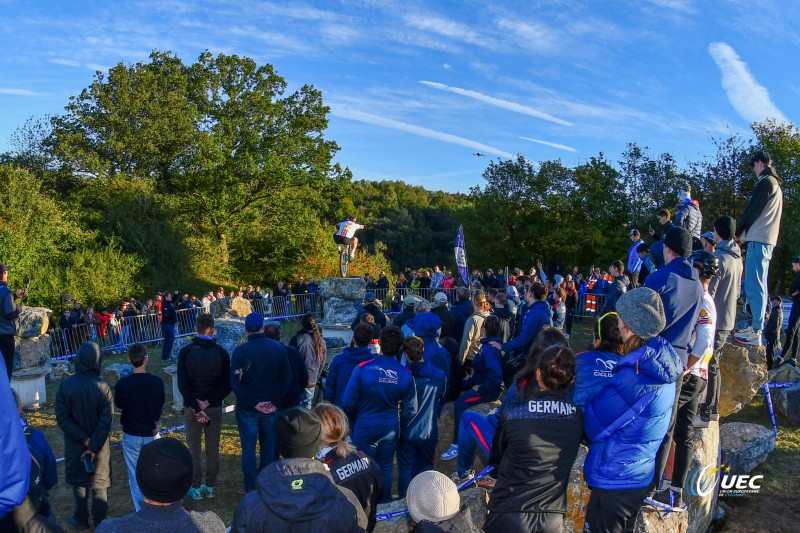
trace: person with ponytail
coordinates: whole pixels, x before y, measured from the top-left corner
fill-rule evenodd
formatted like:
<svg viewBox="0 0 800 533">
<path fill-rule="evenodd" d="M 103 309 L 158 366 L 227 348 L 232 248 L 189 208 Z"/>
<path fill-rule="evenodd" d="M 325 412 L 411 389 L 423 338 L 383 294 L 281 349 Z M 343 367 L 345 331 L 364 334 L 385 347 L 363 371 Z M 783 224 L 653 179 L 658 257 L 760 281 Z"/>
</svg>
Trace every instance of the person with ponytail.
<svg viewBox="0 0 800 533">
<path fill-rule="evenodd" d="M 532 532 L 561 533 L 567 504 L 566 492 L 570 473 L 579 449 L 584 425 L 582 411 L 568 399 L 568 390 L 575 380 L 576 364 L 574 353 L 564 345 L 554 345 L 545 349 L 537 359 L 534 373 L 517 384 L 517 399 L 504 409 L 493 443 L 489 463 L 497 468 L 498 476 L 488 507 L 488 515 L 484 528 L 485 533 Z"/>
<path fill-rule="evenodd" d="M 308 376 L 308 381 L 300 406 L 311 409 L 313 405 L 318 381 L 323 371 L 327 353 L 326 345 L 317 322 L 317 318 L 314 313 L 308 312 L 301 319 L 301 328 L 291 340 L 289 345 L 296 347 L 303 358 Z"/>
<path fill-rule="evenodd" d="M 338 406 L 322 402 L 313 409 L 321 422 L 321 448 L 316 457 L 328 467 L 335 483 L 351 490 L 359 501 L 368 519 L 368 532 L 374 531 L 376 523 L 376 509 L 381 496 L 383 480 L 379 467 L 374 460 L 362 452 L 358 451 L 346 439 L 349 432 L 349 423 L 346 415 Z"/>
<path fill-rule="evenodd" d="M 683 365 L 679 356 L 667 340 L 659 335 L 666 326 L 664 306 L 658 293 L 648 287 L 632 289 L 619 297 L 616 306 L 624 356 L 614 367 L 613 375 L 586 406 L 584 431 L 591 445 L 584 464 L 584 476 L 592 491 L 587 507 L 585 522 L 585 531 L 633 531 L 638 513 L 652 485 L 656 469 L 656 455 L 669 427 L 676 394 L 676 381 L 683 375 Z"/>
<path fill-rule="evenodd" d="M 610 312 L 599 318 L 594 329 L 594 350 L 577 354 L 577 369 L 575 385 L 572 400 L 580 408 L 584 410 L 587 404 L 593 397 L 608 381 L 613 375 L 614 366 L 622 359 L 623 341 L 620 331 L 617 312 Z"/>
</svg>

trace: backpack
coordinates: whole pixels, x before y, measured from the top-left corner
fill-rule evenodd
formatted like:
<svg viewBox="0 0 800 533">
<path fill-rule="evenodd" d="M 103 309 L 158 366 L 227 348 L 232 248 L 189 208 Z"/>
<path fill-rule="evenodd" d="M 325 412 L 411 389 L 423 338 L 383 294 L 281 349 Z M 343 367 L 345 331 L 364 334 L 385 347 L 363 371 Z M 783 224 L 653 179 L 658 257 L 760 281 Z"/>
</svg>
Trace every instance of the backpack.
<svg viewBox="0 0 800 533">
<path fill-rule="evenodd" d="M 30 442 L 31 437 L 34 430 L 28 426 L 25 428 L 24 433 L 31 458 L 30 483 L 27 495 L 33 505 L 38 511 L 38 513 L 45 517 L 50 515 L 50 507 L 49 496 L 44 484 L 43 474 L 39 463 L 31 447 Z"/>
</svg>

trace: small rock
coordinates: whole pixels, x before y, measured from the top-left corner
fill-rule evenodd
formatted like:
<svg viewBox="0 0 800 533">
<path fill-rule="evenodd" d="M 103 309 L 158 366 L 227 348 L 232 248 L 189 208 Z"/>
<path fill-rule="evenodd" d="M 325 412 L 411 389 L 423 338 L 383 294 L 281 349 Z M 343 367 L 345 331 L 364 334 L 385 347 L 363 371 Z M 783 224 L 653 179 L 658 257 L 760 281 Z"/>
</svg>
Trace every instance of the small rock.
<svg viewBox="0 0 800 533">
<path fill-rule="evenodd" d="M 779 389 L 772 389 L 771 394 L 774 410 L 780 422 L 784 425 L 792 427 L 796 427 L 800 426 L 800 385 L 796 385 L 792 387 Z"/>
<path fill-rule="evenodd" d="M 52 310 L 42 307 L 31 307 L 23 306 L 15 324 L 16 328 L 15 336 L 24 338 L 37 337 L 46 334 L 49 326 L 49 315 L 52 314 Z"/>
<path fill-rule="evenodd" d="M 325 298 L 339 298 L 353 301 L 358 300 L 362 300 L 366 291 L 366 282 L 361 278 L 324 278 L 321 282 L 319 288 L 319 295 Z"/>
<path fill-rule="evenodd" d="M 218 299 L 212 302 L 211 301 L 209 313 L 215 318 L 218 318 L 227 312 L 230 307 L 229 299 L 227 298 Z"/>
<path fill-rule="evenodd" d="M 767 380 L 766 359 L 766 350 L 764 346 L 747 346 L 735 345 L 729 342 L 724 345 L 720 360 L 721 381 L 722 383 L 719 407 L 720 416 L 724 417 L 737 412 L 750 403 L 761 386 Z"/>
<path fill-rule="evenodd" d="M 327 349 L 329 350 L 338 348 L 342 348 L 346 347 L 346 343 L 344 341 L 341 337 L 323 337 L 324 342 L 325 341 Z"/>
<path fill-rule="evenodd" d="M 766 460 L 769 454 L 775 447 L 775 438 L 772 431 L 761 425 L 748 423 L 733 422 L 720 425 L 720 439 L 722 443 L 722 463 L 731 468 L 731 472 L 735 474 L 748 474 L 759 464 Z"/>
<path fill-rule="evenodd" d="M 133 365 L 126 363 L 114 363 L 107 366 L 102 373 L 103 377 L 112 388 L 115 387 L 119 380 L 133 373 Z"/>
<path fill-rule="evenodd" d="M 49 373 L 49 378 L 51 381 L 56 380 L 61 380 L 71 375 L 69 363 L 64 361 L 60 361 L 52 365 L 52 370 L 50 374 Z"/>
</svg>

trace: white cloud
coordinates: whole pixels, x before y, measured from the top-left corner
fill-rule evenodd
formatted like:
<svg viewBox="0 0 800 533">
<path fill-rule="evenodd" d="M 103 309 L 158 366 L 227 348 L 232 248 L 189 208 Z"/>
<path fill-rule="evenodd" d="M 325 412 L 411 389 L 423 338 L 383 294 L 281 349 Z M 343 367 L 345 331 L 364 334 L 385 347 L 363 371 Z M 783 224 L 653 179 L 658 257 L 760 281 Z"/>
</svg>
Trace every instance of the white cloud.
<svg viewBox="0 0 800 533">
<path fill-rule="evenodd" d="M 521 139 L 536 143 L 555 148 L 560 149 L 571 152 L 578 152 L 575 148 L 565 145 L 557 143 L 535 139 L 523 136 L 520 136 Z"/>
<path fill-rule="evenodd" d="M 647 0 L 652 4 L 658 7 L 686 13 L 694 13 L 695 9 L 693 0 Z"/>
<path fill-rule="evenodd" d="M 458 136 L 410 124 L 380 116 L 355 110 L 346 106 L 331 105 L 332 115 L 347 119 L 405 132 L 417 135 L 471 148 L 483 152 L 489 153 L 510 159 L 514 157 L 511 153 L 499 149 L 473 140 Z"/>
<path fill-rule="evenodd" d="M 449 64 L 444 62 L 443 67 L 445 70 L 449 70 L 453 67 Z"/>
<path fill-rule="evenodd" d="M 27 89 L 13 88 L 0 88 L 0 94 L 19 96 L 37 96 L 41 94 Z"/>
<path fill-rule="evenodd" d="M 57 58 L 47 60 L 51 63 L 65 66 L 76 67 L 80 67 L 82 66 L 80 62 L 73 60 Z"/>
<path fill-rule="evenodd" d="M 504 34 L 511 34 L 517 38 L 516 45 L 522 48 L 526 48 L 538 53 L 551 53 L 558 49 L 557 43 L 563 43 L 563 38 L 556 31 L 543 24 L 538 24 L 534 22 L 526 22 L 519 19 L 504 18 L 496 21 L 497 28 Z"/>
<path fill-rule="evenodd" d="M 572 126 L 572 123 L 536 109 L 511 101 L 500 99 L 471 90 L 449 86 L 440 83 L 422 80 L 420 83 L 428 87 L 443 91 L 449 92 L 478 100 L 493 106 L 539 118 L 547 121 L 566 126 Z"/>
<path fill-rule="evenodd" d="M 493 47 L 495 43 L 486 38 L 470 27 L 466 25 L 437 15 L 414 13 L 403 16 L 406 24 L 416 29 L 432 33 L 478 46 Z"/>
<path fill-rule="evenodd" d="M 749 70 L 747 65 L 728 44 L 721 42 L 710 43 L 708 50 L 722 74 L 722 85 L 728 96 L 729 100 L 739 115 L 749 122 L 762 121 L 767 118 L 773 118 L 779 121 L 789 122 L 787 118 L 773 103 L 766 88 L 758 83 Z"/>
</svg>

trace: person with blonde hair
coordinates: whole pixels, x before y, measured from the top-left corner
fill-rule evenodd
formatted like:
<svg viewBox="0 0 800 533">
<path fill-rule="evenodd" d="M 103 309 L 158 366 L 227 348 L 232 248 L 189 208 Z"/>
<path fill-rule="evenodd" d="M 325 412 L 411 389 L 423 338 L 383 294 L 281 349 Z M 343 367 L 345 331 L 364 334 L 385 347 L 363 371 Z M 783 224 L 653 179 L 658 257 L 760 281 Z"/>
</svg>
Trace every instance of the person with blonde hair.
<svg viewBox="0 0 800 533">
<path fill-rule="evenodd" d="M 328 403 L 320 403 L 313 409 L 321 423 L 321 448 L 316 457 L 328 466 L 335 483 L 351 490 L 359 501 L 368 519 L 368 531 L 375 529 L 377 504 L 380 501 L 383 479 L 380 469 L 375 461 L 364 453 L 356 450 L 346 439 L 349 433 L 349 424 L 346 415 L 338 406 Z"/>
</svg>

